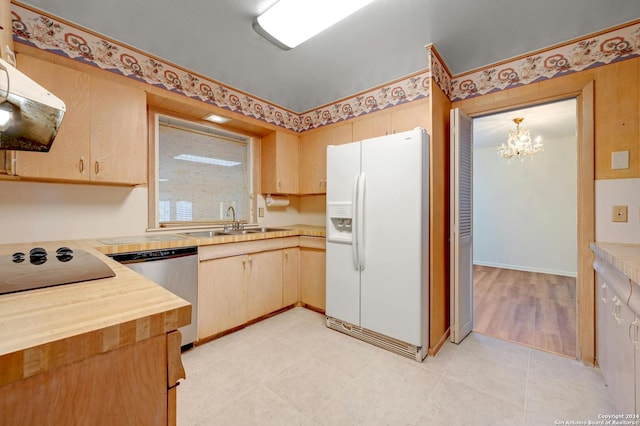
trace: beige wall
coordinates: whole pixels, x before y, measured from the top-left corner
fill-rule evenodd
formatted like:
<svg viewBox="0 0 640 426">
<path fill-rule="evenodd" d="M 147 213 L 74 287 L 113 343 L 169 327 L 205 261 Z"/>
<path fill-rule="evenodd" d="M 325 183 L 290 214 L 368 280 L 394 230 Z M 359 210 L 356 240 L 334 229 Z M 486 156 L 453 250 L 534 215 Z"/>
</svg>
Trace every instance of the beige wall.
<svg viewBox="0 0 640 426">
<path fill-rule="evenodd" d="M 476 97 L 452 103 L 454 107 L 472 114 L 476 111 L 489 111 L 515 107 L 519 104 L 541 103 L 557 99 L 547 99 L 545 94 L 551 92 L 561 92 L 563 88 L 584 85 L 593 80 L 595 89 L 594 104 L 595 120 L 594 124 L 595 136 L 595 179 L 623 179 L 640 177 L 640 103 L 640 57 L 623 61 L 512 89 Z M 611 170 L 611 152 L 628 150 L 630 155 L 630 165 L 629 169 Z"/>
</svg>

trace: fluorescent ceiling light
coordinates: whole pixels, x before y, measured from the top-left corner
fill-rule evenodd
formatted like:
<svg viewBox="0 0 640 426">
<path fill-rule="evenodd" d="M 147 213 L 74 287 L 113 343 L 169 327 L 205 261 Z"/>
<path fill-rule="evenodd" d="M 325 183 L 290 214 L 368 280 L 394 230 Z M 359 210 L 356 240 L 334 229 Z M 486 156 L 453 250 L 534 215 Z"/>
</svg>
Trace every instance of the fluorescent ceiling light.
<svg viewBox="0 0 640 426">
<path fill-rule="evenodd" d="M 210 121 L 216 123 L 223 124 L 228 122 L 232 119 L 225 117 L 212 113 L 202 118 L 205 120 Z"/>
<path fill-rule="evenodd" d="M 293 48 L 310 38 L 333 25 L 373 1 L 374 0 L 280 0 L 256 19 L 253 24 L 253 28 L 261 35 L 280 47 L 286 50 Z"/>
<path fill-rule="evenodd" d="M 174 159 L 206 164 L 218 165 L 227 167 L 231 167 L 236 166 L 241 164 L 241 162 L 238 162 L 220 159 L 201 156 L 185 154 L 181 154 L 173 158 Z"/>
</svg>

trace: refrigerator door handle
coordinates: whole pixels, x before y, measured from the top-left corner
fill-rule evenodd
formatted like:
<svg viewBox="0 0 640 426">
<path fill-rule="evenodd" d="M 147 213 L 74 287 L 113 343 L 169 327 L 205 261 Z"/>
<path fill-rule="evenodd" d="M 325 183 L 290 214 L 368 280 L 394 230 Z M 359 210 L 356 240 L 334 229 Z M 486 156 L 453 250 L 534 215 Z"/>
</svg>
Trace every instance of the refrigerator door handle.
<svg viewBox="0 0 640 426">
<path fill-rule="evenodd" d="M 359 187 L 360 175 L 359 173 L 355 176 L 352 197 L 352 239 L 351 243 L 352 247 L 352 253 L 354 265 L 354 268 L 359 271 L 360 269 L 359 263 L 358 242 L 357 222 L 358 200 L 359 199 L 358 195 Z"/>
<path fill-rule="evenodd" d="M 361 171 L 358 186 L 358 207 L 356 211 L 357 217 L 356 227 L 357 231 L 358 259 L 359 270 L 362 271 L 365 269 L 365 243 L 364 239 L 365 233 L 365 206 L 366 180 L 366 174 Z"/>
</svg>

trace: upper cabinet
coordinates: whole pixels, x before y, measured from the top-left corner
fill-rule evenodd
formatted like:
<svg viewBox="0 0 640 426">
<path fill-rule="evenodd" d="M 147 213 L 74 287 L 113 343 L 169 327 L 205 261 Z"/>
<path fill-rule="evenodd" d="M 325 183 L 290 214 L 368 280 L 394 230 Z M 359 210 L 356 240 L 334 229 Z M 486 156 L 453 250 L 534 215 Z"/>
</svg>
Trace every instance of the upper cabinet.
<svg viewBox="0 0 640 426">
<path fill-rule="evenodd" d="M 321 194 L 326 193 L 326 149 L 328 145 L 337 145 L 347 143 L 352 141 L 352 127 L 350 123 L 338 125 L 330 126 L 302 134 L 300 141 L 300 194 Z"/>
<path fill-rule="evenodd" d="M 146 96 L 143 91 L 73 69 L 24 55 L 19 55 L 18 60 L 19 69 L 65 102 L 67 110 L 57 136 L 48 153 L 16 151 L 16 174 L 23 177 L 44 180 L 95 182 L 128 185 L 146 184 L 147 164 Z"/>
<path fill-rule="evenodd" d="M 3 60 L 11 61 L 11 57 L 13 53 L 12 20 L 9 0 L 0 0 L 0 53 Z"/>
<path fill-rule="evenodd" d="M 361 119 L 354 120 L 353 125 L 353 141 L 357 141 L 361 140 L 396 133 L 411 130 L 417 127 L 430 128 L 430 117 L 428 104 L 424 101 L 410 102 L 410 104 L 371 114 Z"/>
<path fill-rule="evenodd" d="M 298 180 L 298 163 L 299 159 L 298 136 L 293 134 L 275 131 L 262 138 L 261 143 L 261 192 L 264 194 L 297 194 L 299 189 Z"/>
</svg>

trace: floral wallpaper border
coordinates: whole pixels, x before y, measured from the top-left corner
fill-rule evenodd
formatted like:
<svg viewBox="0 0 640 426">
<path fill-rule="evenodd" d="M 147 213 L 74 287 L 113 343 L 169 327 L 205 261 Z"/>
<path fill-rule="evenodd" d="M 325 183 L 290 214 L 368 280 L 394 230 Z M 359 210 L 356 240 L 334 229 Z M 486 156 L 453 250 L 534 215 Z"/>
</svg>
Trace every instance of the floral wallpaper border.
<svg viewBox="0 0 640 426">
<path fill-rule="evenodd" d="M 640 20 L 562 45 L 464 74 L 452 76 L 433 45 L 426 45 L 429 68 L 398 80 L 309 111 L 299 114 L 258 98 L 139 51 L 123 44 L 93 33 L 74 24 L 49 16 L 41 11 L 12 3 L 13 33 L 14 41 L 32 46 L 177 93 L 231 111 L 297 132 L 310 130 L 430 96 L 430 77 L 453 102 L 548 79 L 640 56 Z"/>
<path fill-rule="evenodd" d="M 449 95 L 450 101 L 455 101 L 504 90 L 585 70 L 640 56 L 640 21 L 635 21 L 624 26 L 615 28 L 595 35 L 588 36 L 566 44 L 551 48 L 493 66 L 489 66 L 469 73 L 455 76 L 451 82 L 451 91 Z"/>
<path fill-rule="evenodd" d="M 96 35 L 75 25 L 47 15 L 42 12 L 11 3 L 14 41 L 35 47 L 158 87 L 272 124 L 299 132 L 299 114 L 293 112 L 220 83 L 156 58 L 104 37 Z"/>
<path fill-rule="evenodd" d="M 299 132 L 346 120 L 394 106 L 424 98 L 429 96 L 430 82 L 430 73 L 428 69 L 424 71 L 402 79 L 323 107 L 318 108 L 301 114 Z"/>
</svg>

